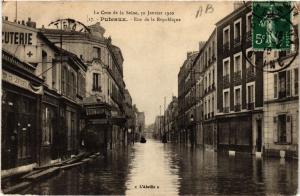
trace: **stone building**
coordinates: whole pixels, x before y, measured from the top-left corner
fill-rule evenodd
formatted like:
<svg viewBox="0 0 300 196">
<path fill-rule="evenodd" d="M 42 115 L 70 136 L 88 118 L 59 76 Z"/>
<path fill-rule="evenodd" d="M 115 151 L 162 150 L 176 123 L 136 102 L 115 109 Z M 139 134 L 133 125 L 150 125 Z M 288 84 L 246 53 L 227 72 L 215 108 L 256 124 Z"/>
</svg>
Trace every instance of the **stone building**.
<svg viewBox="0 0 300 196">
<path fill-rule="evenodd" d="M 96 142 L 99 146 L 105 150 L 107 148 L 113 148 L 125 142 L 124 138 L 127 133 L 125 127 L 126 120 L 123 106 L 124 100 L 124 96 L 125 84 L 123 80 L 123 62 L 124 60 L 121 51 L 118 47 L 113 45 L 110 37 L 104 37 L 105 29 L 97 23 L 88 27 L 80 23 L 70 19 L 51 22 L 52 29 L 41 28 L 41 31 L 53 42 L 62 45 L 62 48 L 75 54 L 84 62 L 87 67 L 86 78 L 86 97 L 82 102 L 85 108 L 85 113 L 82 117 L 82 119 L 85 131 L 96 132 L 98 139 Z M 59 26 L 63 23 L 62 27 Z"/>
</svg>

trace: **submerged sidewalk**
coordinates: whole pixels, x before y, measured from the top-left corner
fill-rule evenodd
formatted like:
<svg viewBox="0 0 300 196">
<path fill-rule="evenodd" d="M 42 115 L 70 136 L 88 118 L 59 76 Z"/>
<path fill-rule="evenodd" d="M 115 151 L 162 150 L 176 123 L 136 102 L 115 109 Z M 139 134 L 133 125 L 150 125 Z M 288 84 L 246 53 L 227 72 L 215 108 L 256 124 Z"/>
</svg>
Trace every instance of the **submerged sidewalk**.
<svg viewBox="0 0 300 196">
<path fill-rule="evenodd" d="M 98 152 L 93 154 L 87 153 L 82 153 L 78 155 L 67 160 L 61 162 L 55 163 L 40 167 L 36 167 L 31 171 L 27 173 L 21 174 L 13 179 L 8 179 L 11 177 L 5 177 L 5 179 L 1 179 L 3 183 L 3 180 L 7 181 L 11 180 L 12 183 L 8 185 L 4 186 L 1 184 L 2 188 L 1 188 L 3 193 L 6 194 L 12 194 L 22 190 L 28 187 L 41 180 L 49 178 L 57 174 L 62 170 L 81 165 L 89 162 L 97 158 L 101 157 L 100 153 Z"/>
</svg>

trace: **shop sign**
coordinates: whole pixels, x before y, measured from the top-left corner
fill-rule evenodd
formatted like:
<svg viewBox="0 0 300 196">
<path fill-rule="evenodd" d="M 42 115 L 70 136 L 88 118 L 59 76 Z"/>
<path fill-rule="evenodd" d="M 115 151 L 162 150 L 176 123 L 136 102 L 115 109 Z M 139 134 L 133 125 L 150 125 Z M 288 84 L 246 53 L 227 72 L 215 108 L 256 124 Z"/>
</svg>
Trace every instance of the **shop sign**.
<svg viewBox="0 0 300 196">
<path fill-rule="evenodd" d="M 35 86 L 31 84 L 30 83 L 29 81 L 13 74 L 8 72 L 4 70 L 2 70 L 2 80 L 7 82 L 24 89 L 28 90 L 37 94 L 42 94 L 43 92 L 43 86 Z"/>
<path fill-rule="evenodd" d="M 2 79 L 7 82 L 15 85 L 22 88 L 29 90 L 31 90 L 29 85 L 29 81 L 26 80 L 20 77 L 8 72 L 3 70 L 2 73 Z"/>
</svg>

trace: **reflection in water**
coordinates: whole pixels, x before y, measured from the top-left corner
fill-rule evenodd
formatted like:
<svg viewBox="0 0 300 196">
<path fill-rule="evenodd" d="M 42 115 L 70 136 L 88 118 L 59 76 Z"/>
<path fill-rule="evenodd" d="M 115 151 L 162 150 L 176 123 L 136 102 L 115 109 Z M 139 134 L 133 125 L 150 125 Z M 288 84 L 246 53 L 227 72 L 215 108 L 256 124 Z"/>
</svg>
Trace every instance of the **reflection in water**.
<svg viewBox="0 0 300 196">
<path fill-rule="evenodd" d="M 128 182 L 127 180 L 126 186 L 128 190 L 126 191 L 126 195 L 140 195 L 146 193 L 157 194 L 159 193 L 163 195 L 164 194 L 174 195 L 178 194 L 178 188 L 179 184 L 178 179 L 178 165 L 175 163 L 177 158 L 175 153 L 174 153 L 164 144 L 156 142 L 149 142 L 146 144 L 137 144 L 135 153 L 135 157 L 131 163 L 132 169 L 129 173 Z M 144 186 L 149 187 L 151 188 L 145 188 Z"/>
<path fill-rule="evenodd" d="M 192 148 L 180 145 L 164 144 L 157 141 L 147 140 L 146 144 L 137 143 L 131 148 L 118 150 L 108 153 L 106 158 L 102 159 L 98 159 L 91 163 L 60 172 L 60 174 L 46 181 L 37 184 L 33 187 L 22 192 L 29 194 L 97 194 L 140 195 L 144 194 L 159 195 L 175 195 L 192 194 L 211 195 L 215 194 L 224 195 L 232 194 L 241 195 L 259 195 L 266 194 L 270 195 L 279 194 L 287 195 L 296 194 L 298 181 L 298 168 L 297 161 L 286 161 L 282 162 L 278 159 L 256 159 L 249 155 L 236 153 L 236 156 L 228 156 L 228 154 L 224 154 L 198 148 Z"/>
</svg>

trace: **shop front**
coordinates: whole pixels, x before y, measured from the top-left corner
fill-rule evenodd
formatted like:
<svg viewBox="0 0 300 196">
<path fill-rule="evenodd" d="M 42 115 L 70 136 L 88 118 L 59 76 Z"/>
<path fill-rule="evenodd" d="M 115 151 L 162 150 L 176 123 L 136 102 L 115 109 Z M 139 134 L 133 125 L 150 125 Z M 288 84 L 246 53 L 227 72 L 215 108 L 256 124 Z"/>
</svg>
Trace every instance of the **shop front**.
<svg viewBox="0 0 300 196">
<path fill-rule="evenodd" d="M 24 165 L 35 164 L 37 160 L 37 149 L 39 140 L 38 139 L 40 126 L 39 111 L 40 111 L 42 87 L 42 80 L 33 75 L 34 67 L 31 66 L 22 62 L 5 51 L 2 51 L 2 107 L 1 140 L 2 167 L 1 170 L 6 170 L 15 168 Z"/>
</svg>

